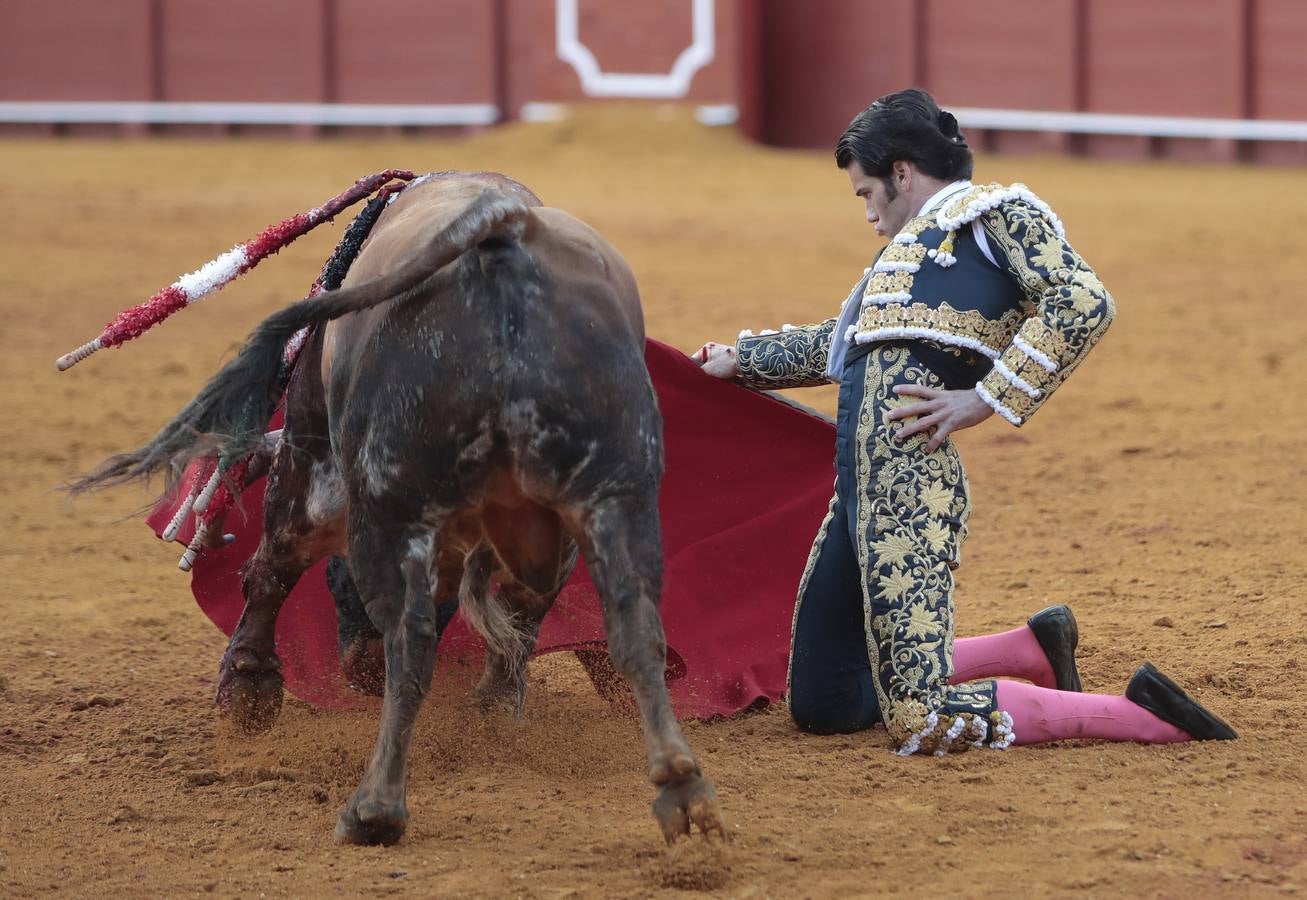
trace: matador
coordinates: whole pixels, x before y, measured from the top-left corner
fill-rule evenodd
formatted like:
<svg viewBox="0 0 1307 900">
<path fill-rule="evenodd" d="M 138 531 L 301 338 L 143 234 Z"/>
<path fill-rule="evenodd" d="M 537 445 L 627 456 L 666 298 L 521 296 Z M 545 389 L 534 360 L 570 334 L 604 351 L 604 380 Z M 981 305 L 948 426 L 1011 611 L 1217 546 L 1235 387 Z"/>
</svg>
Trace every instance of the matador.
<svg viewBox="0 0 1307 900">
<path fill-rule="evenodd" d="M 1062 223 L 1052 209 L 1022 184 L 972 184 L 972 155 L 955 119 L 922 90 L 888 94 L 857 115 L 838 142 L 835 155 L 877 231 L 890 240 L 833 317 L 814 325 L 742 333 L 734 345 L 708 343 L 696 355 L 707 373 L 766 390 L 839 383 L 834 494 L 800 579 L 793 623 L 788 690 L 790 711 L 799 728 L 817 733 L 856 732 L 883 720 L 896 753 L 907 755 L 1081 738 L 1155 742 L 1235 738 L 1235 732 L 1149 663 L 1142 664 L 1121 695 L 1082 694 L 1074 662 L 1075 620 L 1064 606 L 1045 610 L 1014 631 L 954 641 L 954 577 L 970 511 L 967 477 L 949 433 L 997 415 L 1018 428 L 1035 414 L 1099 341 L 1115 317 L 1114 301 L 1094 271 L 1068 243 Z"/>
</svg>

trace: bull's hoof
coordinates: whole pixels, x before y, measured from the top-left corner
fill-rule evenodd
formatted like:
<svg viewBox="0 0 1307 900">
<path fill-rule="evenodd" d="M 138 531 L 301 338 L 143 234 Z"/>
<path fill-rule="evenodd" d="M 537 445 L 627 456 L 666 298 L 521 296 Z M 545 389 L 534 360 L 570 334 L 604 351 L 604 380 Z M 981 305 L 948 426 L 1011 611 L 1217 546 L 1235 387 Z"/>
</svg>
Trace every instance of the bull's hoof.
<svg viewBox="0 0 1307 900">
<path fill-rule="evenodd" d="M 245 649 L 233 651 L 229 648 L 222 661 L 216 699 L 220 712 L 240 730 L 248 734 L 259 734 L 271 728 L 280 713 L 283 696 L 283 678 L 279 659 L 273 653 L 260 653 Z"/>
<path fill-rule="evenodd" d="M 341 813 L 334 834 L 338 843 L 360 845 L 393 845 L 400 840 L 405 832 L 409 814 L 403 803 L 392 805 L 373 800 L 351 800 Z"/>
<path fill-rule="evenodd" d="M 497 688 L 484 690 L 479 688 L 474 692 L 479 711 L 484 715 L 491 716 L 508 714 L 521 719 L 524 705 L 518 703 L 516 692 L 509 688 Z"/>
<path fill-rule="evenodd" d="M 667 760 L 654 764 L 650 777 L 660 788 L 651 808 L 668 844 L 690 833 L 695 826 L 706 836 L 724 839 L 726 835 L 724 820 L 712 783 L 704 777 L 692 757 L 686 754 L 675 754 Z"/>
<path fill-rule="evenodd" d="M 383 638 L 379 635 L 358 635 L 341 652 L 341 672 L 350 688 L 365 694 L 376 696 L 384 696 L 386 670 Z"/>
<path fill-rule="evenodd" d="M 524 715 L 526 690 L 525 672 L 521 672 L 515 677 L 504 677 L 497 673 L 485 673 L 474 691 L 481 713 L 488 715 L 507 713 L 520 720 Z"/>
</svg>

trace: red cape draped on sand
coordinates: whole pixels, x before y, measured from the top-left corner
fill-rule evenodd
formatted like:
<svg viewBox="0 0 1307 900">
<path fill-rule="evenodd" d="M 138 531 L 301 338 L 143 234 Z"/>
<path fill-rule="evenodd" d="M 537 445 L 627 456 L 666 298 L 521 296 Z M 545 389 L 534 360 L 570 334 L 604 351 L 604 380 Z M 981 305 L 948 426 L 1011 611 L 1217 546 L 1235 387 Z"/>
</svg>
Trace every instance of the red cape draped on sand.
<svg viewBox="0 0 1307 900">
<path fill-rule="evenodd" d="M 678 716 L 700 718 L 733 714 L 763 700 L 774 701 L 784 693 L 792 614 L 798 582 L 833 489 L 834 428 L 828 421 L 772 398 L 705 375 L 683 353 L 651 339 L 646 345 L 646 359 L 664 416 L 666 467 L 660 502 L 666 568 L 661 610 L 667 638 L 669 691 Z M 325 584 L 325 560 L 308 571 L 291 593 L 277 621 L 276 642 L 289 691 L 306 702 L 329 707 L 352 705 L 359 696 L 346 687 L 338 672 L 334 602 Z M 262 485 L 259 481 L 243 494 L 244 516 L 233 511 L 225 526 L 237 539 L 227 547 L 206 550 L 192 570 L 192 590 L 202 610 L 229 636 L 243 609 L 239 569 L 258 547 L 262 522 Z M 599 600 L 584 565 L 580 564 L 540 629 L 536 654 L 605 646 Z M 438 669 L 480 658 L 484 644 L 459 615 L 451 623 L 438 646 Z M 177 503 L 164 501 L 147 520 L 157 534 L 165 527 Z M 184 545 L 193 533 L 189 524 L 178 538 Z"/>
</svg>

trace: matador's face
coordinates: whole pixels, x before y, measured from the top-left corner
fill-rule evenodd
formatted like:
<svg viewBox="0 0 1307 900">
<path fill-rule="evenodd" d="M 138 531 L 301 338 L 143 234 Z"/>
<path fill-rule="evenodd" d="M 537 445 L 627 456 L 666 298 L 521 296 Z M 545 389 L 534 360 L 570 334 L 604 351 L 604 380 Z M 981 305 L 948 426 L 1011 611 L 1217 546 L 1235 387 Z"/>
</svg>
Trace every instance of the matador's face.
<svg viewBox="0 0 1307 900">
<path fill-rule="evenodd" d="M 912 211 L 909 197 L 895 187 L 893 172 L 887 179 L 866 174 L 858 161 L 854 160 L 845 169 L 854 192 L 865 204 L 867 221 L 874 226 L 878 234 L 888 237 L 895 235 L 907 223 Z"/>
</svg>

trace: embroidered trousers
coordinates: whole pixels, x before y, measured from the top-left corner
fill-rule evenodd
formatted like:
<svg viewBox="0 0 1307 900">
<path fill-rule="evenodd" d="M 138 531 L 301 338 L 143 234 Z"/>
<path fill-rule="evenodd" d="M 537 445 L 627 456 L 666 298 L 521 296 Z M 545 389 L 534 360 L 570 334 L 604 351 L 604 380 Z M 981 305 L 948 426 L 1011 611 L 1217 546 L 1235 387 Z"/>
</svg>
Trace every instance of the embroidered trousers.
<svg viewBox="0 0 1307 900">
<path fill-rule="evenodd" d="M 812 549 L 800 586 L 794 620 L 789 679 L 790 710 L 800 728 L 821 733 L 856 731 L 883 720 L 898 753 L 941 752 L 986 744 L 1007 746 L 1011 720 L 995 709 L 995 685 L 991 679 L 950 686 L 954 632 L 952 570 L 957 566 L 969 511 L 968 487 L 960 459 L 951 441 L 927 454 L 925 434 L 900 442 L 893 435 L 901 423 L 886 420 L 888 412 L 915 399 L 896 395 L 892 388 L 903 383 L 943 387 L 939 377 L 917 358 L 910 343 L 880 343 L 846 367 L 839 394 L 835 495 Z"/>
</svg>

